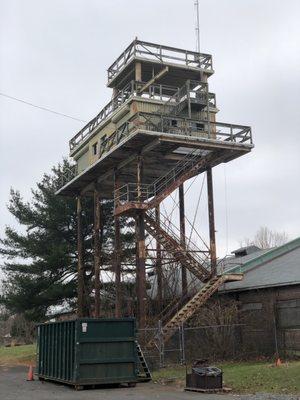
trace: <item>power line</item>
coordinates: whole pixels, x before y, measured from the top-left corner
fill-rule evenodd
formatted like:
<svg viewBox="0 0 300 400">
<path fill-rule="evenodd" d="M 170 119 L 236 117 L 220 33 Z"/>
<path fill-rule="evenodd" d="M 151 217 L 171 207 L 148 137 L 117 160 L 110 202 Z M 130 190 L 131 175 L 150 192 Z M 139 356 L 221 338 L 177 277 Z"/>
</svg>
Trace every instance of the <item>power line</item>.
<svg viewBox="0 0 300 400">
<path fill-rule="evenodd" d="M 79 121 L 77 122 L 82 122 L 86 123 L 87 121 L 62 113 L 45 107 L 34 104 L 29 102 L 0 92 L 0 96 L 2 96 L 25 104 L 42 110 L 45 111 L 58 115 L 74 120 Z"/>
</svg>

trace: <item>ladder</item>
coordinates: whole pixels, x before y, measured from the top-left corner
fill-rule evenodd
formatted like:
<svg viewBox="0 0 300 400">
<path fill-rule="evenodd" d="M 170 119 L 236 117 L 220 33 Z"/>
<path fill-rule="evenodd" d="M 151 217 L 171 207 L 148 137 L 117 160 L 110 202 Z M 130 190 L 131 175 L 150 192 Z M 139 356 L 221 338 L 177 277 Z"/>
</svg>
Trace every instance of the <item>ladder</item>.
<svg viewBox="0 0 300 400">
<path fill-rule="evenodd" d="M 163 325 L 162 332 L 162 339 L 164 343 L 171 338 L 180 325 L 188 320 L 209 298 L 218 290 L 220 286 L 226 282 L 233 281 L 238 281 L 243 278 L 243 274 L 225 274 L 214 277 L 201 288 L 180 310 Z M 157 346 L 157 337 L 155 337 L 150 340 L 146 346 L 147 350 Z"/>
<path fill-rule="evenodd" d="M 150 370 L 148 366 L 141 348 L 138 342 L 136 340 L 136 346 L 139 363 L 142 369 L 142 375 L 141 375 L 139 370 L 138 377 L 138 381 L 141 382 L 147 382 L 151 380 L 152 380 L 152 376 Z"/>
</svg>

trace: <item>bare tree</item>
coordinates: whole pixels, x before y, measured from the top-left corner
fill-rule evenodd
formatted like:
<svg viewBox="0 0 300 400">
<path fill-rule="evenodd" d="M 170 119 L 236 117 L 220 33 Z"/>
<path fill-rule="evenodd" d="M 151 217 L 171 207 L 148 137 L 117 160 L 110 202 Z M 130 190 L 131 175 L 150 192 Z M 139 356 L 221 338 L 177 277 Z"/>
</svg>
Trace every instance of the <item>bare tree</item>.
<svg viewBox="0 0 300 400">
<path fill-rule="evenodd" d="M 285 244 L 288 240 L 288 234 L 285 232 L 279 232 L 270 230 L 268 227 L 262 225 L 256 233 L 253 239 L 245 238 L 239 245 L 244 246 L 255 245 L 263 249 L 267 249 Z"/>
</svg>

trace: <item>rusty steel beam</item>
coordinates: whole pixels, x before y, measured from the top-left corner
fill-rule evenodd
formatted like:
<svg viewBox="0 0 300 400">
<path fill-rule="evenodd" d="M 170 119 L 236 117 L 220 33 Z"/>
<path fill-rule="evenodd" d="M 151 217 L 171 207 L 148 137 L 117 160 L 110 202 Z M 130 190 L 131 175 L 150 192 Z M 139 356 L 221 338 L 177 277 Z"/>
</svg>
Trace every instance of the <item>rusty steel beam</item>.
<svg viewBox="0 0 300 400">
<path fill-rule="evenodd" d="M 216 249 L 215 226 L 214 208 L 213 185 L 212 168 L 208 168 L 207 171 L 207 184 L 208 206 L 209 229 L 210 243 L 210 248 L 211 268 L 211 272 L 212 276 L 218 275 L 217 274 L 217 264 Z"/>
<path fill-rule="evenodd" d="M 179 193 L 179 207 L 180 229 L 180 243 L 185 250 L 186 246 L 185 225 L 185 214 L 184 193 L 184 185 L 183 183 L 178 187 Z M 182 293 L 182 297 L 185 297 L 187 293 L 187 272 L 186 268 L 183 264 L 181 267 Z"/>
<path fill-rule="evenodd" d="M 94 285 L 95 293 L 94 308 L 95 306 L 94 314 L 95 318 L 100 318 L 100 275 L 101 253 L 100 228 L 101 226 L 101 210 L 100 197 L 99 193 L 96 188 L 94 191 L 94 228 L 93 232 L 94 236 Z"/>
<path fill-rule="evenodd" d="M 161 311 L 162 307 L 163 297 L 163 288 L 162 267 L 162 257 L 161 246 L 160 242 L 156 238 L 156 264 L 157 284 L 157 298 L 159 311 Z M 158 204 L 155 209 L 155 216 L 156 222 L 159 226 L 160 224 L 160 207 Z"/>
<path fill-rule="evenodd" d="M 144 329 L 146 325 L 146 277 L 145 260 L 146 256 L 145 241 L 145 234 L 144 213 L 139 210 L 136 214 L 136 245 L 137 250 L 136 255 L 136 263 L 137 285 L 138 316 L 139 329 Z M 141 154 L 137 158 L 137 181 L 138 201 L 141 201 L 141 188 L 143 176 L 143 160 Z"/>
<path fill-rule="evenodd" d="M 116 292 L 115 303 L 115 317 L 117 318 L 121 316 L 121 253 L 121 244 L 120 223 L 119 216 L 114 215 L 114 230 L 115 238 L 114 243 L 115 247 L 114 254 L 114 260 L 115 282 L 115 288 Z M 114 190 L 118 190 L 120 185 L 119 180 L 119 176 L 117 170 L 114 173 Z"/>
<path fill-rule="evenodd" d="M 77 313 L 78 317 L 85 317 L 85 295 L 84 272 L 84 268 L 83 245 L 82 221 L 82 199 L 80 195 L 77 198 L 77 250 L 78 256 L 77 279 Z"/>
<path fill-rule="evenodd" d="M 137 247 L 136 256 L 136 268 L 137 280 L 136 284 L 137 292 L 138 314 L 138 323 L 139 329 L 144 329 L 146 325 L 146 280 L 145 257 L 145 235 L 144 216 L 142 212 L 137 212 L 136 219 L 136 243 Z"/>
</svg>

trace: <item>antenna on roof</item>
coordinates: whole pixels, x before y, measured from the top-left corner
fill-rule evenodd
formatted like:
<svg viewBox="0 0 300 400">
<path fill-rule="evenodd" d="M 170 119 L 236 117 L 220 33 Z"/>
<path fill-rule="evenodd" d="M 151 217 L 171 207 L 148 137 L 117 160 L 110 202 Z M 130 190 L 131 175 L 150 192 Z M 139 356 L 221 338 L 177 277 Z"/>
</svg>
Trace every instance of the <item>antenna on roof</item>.
<svg viewBox="0 0 300 400">
<path fill-rule="evenodd" d="M 195 8 L 196 19 L 195 24 L 196 44 L 196 51 L 200 53 L 200 28 L 199 11 L 199 0 L 195 0 L 194 4 Z"/>
</svg>

